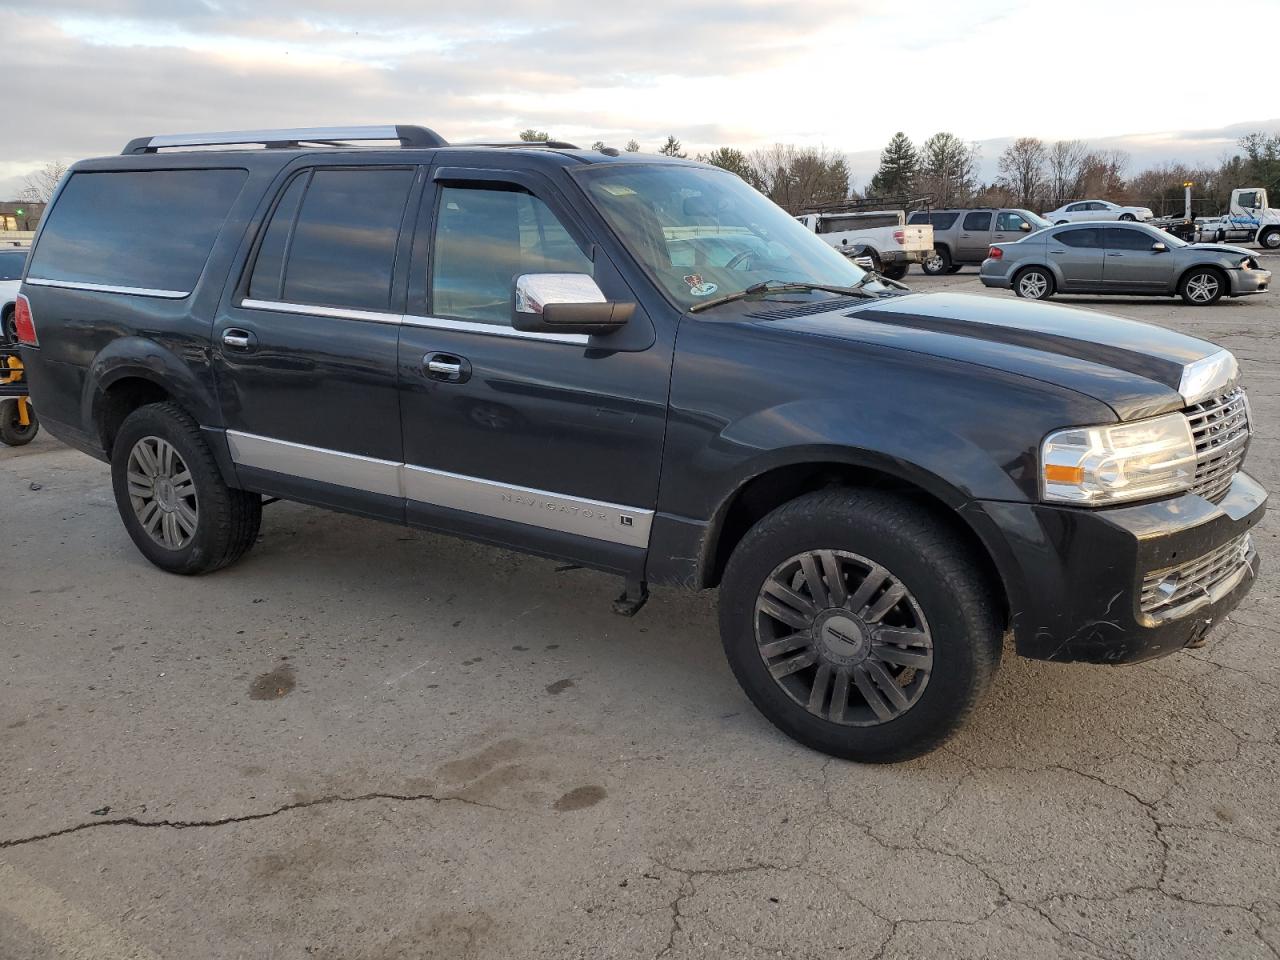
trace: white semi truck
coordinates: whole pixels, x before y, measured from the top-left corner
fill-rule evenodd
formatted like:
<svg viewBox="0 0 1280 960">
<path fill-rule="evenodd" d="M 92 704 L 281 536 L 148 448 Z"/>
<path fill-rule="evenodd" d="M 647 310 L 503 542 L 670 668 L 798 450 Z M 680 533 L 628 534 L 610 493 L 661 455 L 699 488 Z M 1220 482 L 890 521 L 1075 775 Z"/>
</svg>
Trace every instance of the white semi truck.
<svg viewBox="0 0 1280 960">
<path fill-rule="evenodd" d="M 1183 218 L 1160 218 L 1150 223 L 1193 242 L 1251 242 L 1270 250 L 1280 249 L 1280 210 L 1269 207 L 1267 191 L 1259 187 L 1245 187 L 1232 190 L 1228 212 L 1220 216 L 1192 218 L 1191 213 L 1191 184 L 1184 184 L 1186 191 L 1186 212 Z"/>
</svg>

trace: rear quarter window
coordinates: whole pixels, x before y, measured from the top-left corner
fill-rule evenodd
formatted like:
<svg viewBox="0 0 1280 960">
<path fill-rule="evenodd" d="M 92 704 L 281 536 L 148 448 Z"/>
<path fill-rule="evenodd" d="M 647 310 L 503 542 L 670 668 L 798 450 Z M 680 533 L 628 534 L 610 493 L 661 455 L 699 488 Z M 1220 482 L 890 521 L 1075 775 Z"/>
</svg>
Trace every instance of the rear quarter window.
<svg viewBox="0 0 1280 960">
<path fill-rule="evenodd" d="M 69 283 L 95 284 L 185 295 L 193 290 L 217 236 L 248 175 L 244 169 L 170 170 L 79 172 L 71 176 L 48 213 L 27 277 Z"/>
<path fill-rule="evenodd" d="M 20 251 L 0 252 L 0 281 L 20 279 L 27 256 L 26 250 Z"/>
</svg>

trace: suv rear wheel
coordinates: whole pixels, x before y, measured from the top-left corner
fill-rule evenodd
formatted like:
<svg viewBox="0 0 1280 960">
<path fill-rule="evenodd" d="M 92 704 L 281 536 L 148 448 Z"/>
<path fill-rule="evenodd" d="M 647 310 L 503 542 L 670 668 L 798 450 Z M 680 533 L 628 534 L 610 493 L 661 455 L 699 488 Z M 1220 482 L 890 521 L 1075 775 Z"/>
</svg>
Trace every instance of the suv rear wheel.
<svg viewBox="0 0 1280 960">
<path fill-rule="evenodd" d="M 833 756 L 868 762 L 895 762 L 923 754 L 944 741 L 972 710 L 998 665 L 1002 640 L 994 605 L 969 550 L 952 534 L 902 498 L 873 491 L 837 488 L 804 496 L 775 510 L 751 529 L 731 557 L 723 579 L 719 608 L 722 640 L 730 665 L 748 697 L 772 723 L 801 743 Z"/>
<path fill-rule="evenodd" d="M 1040 300 L 1047 300 L 1055 293 L 1055 282 L 1051 273 L 1043 267 L 1029 267 L 1019 272 L 1014 279 L 1013 286 L 1015 293 L 1018 297 Z"/>
<path fill-rule="evenodd" d="M 135 545 L 153 564 L 167 571 L 182 574 L 205 574 L 238 560 L 255 543 L 261 523 L 261 497 L 227 486 L 197 423 L 175 403 L 161 403 L 142 406 L 126 418 L 115 439 L 112 451 L 112 481 L 118 510 Z"/>
</svg>

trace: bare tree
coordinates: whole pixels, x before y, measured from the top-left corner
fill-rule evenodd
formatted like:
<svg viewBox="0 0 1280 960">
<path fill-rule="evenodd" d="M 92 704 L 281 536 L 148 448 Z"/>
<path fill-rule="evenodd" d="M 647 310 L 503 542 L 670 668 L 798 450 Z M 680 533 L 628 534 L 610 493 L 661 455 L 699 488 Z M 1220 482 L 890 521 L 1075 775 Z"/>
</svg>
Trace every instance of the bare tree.
<svg viewBox="0 0 1280 960">
<path fill-rule="evenodd" d="M 547 142 L 550 138 L 549 134 L 545 131 L 540 131 L 533 128 L 527 128 L 518 134 L 520 140 L 526 142 Z"/>
<path fill-rule="evenodd" d="M 771 147 L 756 151 L 749 157 L 754 174 L 754 184 L 780 206 L 793 214 L 815 204 L 839 202 L 849 197 L 849 173 L 846 160 L 842 155 L 824 148 L 800 148 L 790 144 L 776 144 Z"/>
<path fill-rule="evenodd" d="M 1128 155 L 1123 151 L 1115 150 L 1089 152 L 1082 164 L 1079 196 L 1088 198 L 1117 200 L 1123 199 L 1125 192 L 1124 171 L 1128 164 Z"/>
<path fill-rule="evenodd" d="M 975 190 L 975 175 L 977 164 L 977 152 L 974 146 L 967 144 L 954 134 L 947 132 L 940 132 L 930 137 L 921 145 L 918 176 L 916 183 L 919 190 L 931 194 L 937 206 L 949 206 L 967 202 Z"/>
<path fill-rule="evenodd" d="M 1080 197 L 1082 176 L 1085 162 L 1089 154 L 1088 145 L 1080 140 L 1059 140 L 1053 144 L 1048 153 L 1048 187 L 1050 194 L 1047 202 L 1056 206 Z"/>
<path fill-rule="evenodd" d="M 634 139 L 629 139 L 625 147 L 625 152 L 640 152 L 640 144 Z"/>
<path fill-rule="evenodd" d="M 1015 198 L 1019 206 L 1029 208 L 1037 205 L 1042 196 L 1045 183 L 1045 167 L 1047 152 L 1042 141 L 1034 137 L 1021 137 L 1005 149 L 997 162 L 1002 183 Z"/>
<path fill-rule="evenodd" d="M 38 170 L 26 176 L 19 192 L 19 199 L 28 202 L 49 203 L 58 184 L 67 171 L 67 165 L 60 161 L 50 161 Z"/>
</svg>

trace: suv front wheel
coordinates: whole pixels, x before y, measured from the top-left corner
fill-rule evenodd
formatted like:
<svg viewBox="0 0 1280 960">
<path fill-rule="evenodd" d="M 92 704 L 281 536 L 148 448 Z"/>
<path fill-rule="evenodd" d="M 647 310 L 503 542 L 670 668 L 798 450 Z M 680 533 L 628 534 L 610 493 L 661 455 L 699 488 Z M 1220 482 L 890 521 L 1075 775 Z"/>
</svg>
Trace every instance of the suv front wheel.
<svg viewBox="0 0 1280 960">
<path fill-rule="evenodd" d="M 261 497 L 227 486 L 197 423 L 175 403 L 161 403 L 142 406 L 125 418 L 112 446 L 112 480 L 117 506 L 125 526 L 136 546 L 153 564 L 169 572 L 192 575 L 210 572 L 236 561 L 256 542 L 261 520 Z"/>
<path fill-rule="evenodd" d="M 732 669 L 750 699 L 772 723 L 799 742 L 833 756 L 868 762 L 894 762 L 921 755 L 944 741 L 971 712 L 998 665 L 1002 639 L 994 603 L 969 550 L 951 532 L 903 498 L 872 491 L 833 487 L 789 502 L 756 523 L 733 553 L 723 578 L 719 608 L 722 641 Z"/>
</svg>

